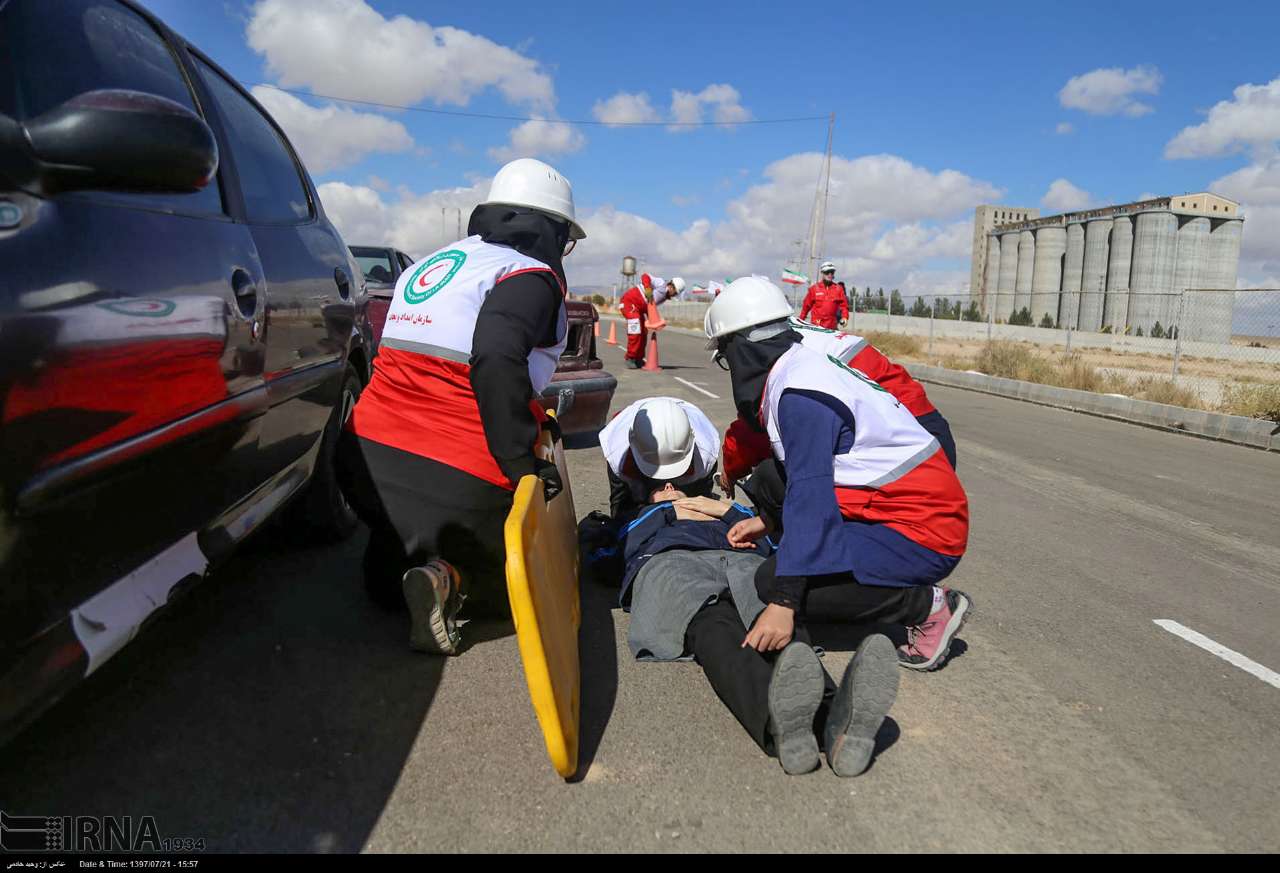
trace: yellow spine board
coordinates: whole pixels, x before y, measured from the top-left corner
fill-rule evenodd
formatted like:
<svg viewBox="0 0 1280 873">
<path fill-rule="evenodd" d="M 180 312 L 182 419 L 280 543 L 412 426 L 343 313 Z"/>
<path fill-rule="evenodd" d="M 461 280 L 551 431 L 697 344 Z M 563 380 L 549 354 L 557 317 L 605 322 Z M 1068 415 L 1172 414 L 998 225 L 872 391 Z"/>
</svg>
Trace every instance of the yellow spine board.
<svg viewBox="0 0 1280 873">
<path fill-rule="evenodd" d="M 547 505 L 541 481 L 533 475 L 521 479 L 504 529 L 508 591 L 517 638 L 534 712 L 540 725 L 553 766 L 562 777 L 569 778 L 577 771 L 580 687 L 578 639 L 580 620 L 576 518 L 563 451 L 543 444 L 541 454 L 553 456 L 561 472 L 565 490 Z"/>
</svg>

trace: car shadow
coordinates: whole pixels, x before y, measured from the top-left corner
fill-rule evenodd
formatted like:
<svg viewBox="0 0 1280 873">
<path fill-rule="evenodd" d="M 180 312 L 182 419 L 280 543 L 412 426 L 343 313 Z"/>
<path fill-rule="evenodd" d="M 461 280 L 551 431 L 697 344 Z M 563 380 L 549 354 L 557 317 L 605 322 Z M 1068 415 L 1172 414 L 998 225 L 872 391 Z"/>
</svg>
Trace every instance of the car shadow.
<svg viewBox="0 0 1280 873">
<path fill-rule="evenodd" d="M 42 815 L 153 816 L 161 837 L 203 838 L 209 851 L 356 852 L 365 844 L 394 789 L 441 680 L 446 659 L 411 653 L 406 645 L 406 615 L 381 609 L 367 601 L 358 577 L 365 534 L 344 543 L 305 551 L 279 548 L 266 536 L 247 544 L 208 579 L 180 599 L 130 645 L 0 751 L 0 807 L 11 813 Z"/>
<path fill-rule="evenodd" d="M 566 450 L 572 450 L 593 448 L 599 446 L 599 431 L 591 431 L 568 434 L 563 437 L 563 445 Z"/>
</svg>

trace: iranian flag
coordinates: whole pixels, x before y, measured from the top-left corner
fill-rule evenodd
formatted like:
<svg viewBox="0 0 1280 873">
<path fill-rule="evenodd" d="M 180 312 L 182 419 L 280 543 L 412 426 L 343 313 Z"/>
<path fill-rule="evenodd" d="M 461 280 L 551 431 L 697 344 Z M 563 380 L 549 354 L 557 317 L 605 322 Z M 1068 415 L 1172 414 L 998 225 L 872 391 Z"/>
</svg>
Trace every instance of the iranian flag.
<svg viewBox="0 0 1280 873">
<path fill-rule="evenodd" d="M 808 278 L 802 274 L 789 269 L 782 270 L 781 282 L 792 285 L 808 285 Z"/>
</svg>

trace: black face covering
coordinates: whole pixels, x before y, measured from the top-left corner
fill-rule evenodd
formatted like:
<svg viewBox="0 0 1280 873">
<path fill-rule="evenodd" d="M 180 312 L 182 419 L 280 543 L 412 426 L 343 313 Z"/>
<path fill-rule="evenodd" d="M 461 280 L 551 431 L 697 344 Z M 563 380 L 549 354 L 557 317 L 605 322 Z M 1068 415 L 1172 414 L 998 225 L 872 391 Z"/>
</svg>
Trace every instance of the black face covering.
<svg viewBox="0 0 1280 873">
<path fill-rule="evenodd" d="M 564 283 L 565 276 L 562 264 L 562 255 L 570 233 L 569 225 L 537 210 L 496 204 L 483 204 L 476 207 L 471 216 L 468 227 L 468 234 L 480 235 L 485 242 L 507 245 L 527 256 L 535 258 L 550 266 Z"/>
<path fill-rule="evenodd" d="M 796 343 L 801 342 L 801 336 L 793 330 L 787 330 L 775 336 L 758 342 L 751 342 L 739 335 L 732 336 L 724 351 L 724 355 L 729 365 L 734 402 L 739 415 L 757 430 L 763 430 L 759 420 L 761 401 L 768 373 L 779 358 Z"/>
</svg>

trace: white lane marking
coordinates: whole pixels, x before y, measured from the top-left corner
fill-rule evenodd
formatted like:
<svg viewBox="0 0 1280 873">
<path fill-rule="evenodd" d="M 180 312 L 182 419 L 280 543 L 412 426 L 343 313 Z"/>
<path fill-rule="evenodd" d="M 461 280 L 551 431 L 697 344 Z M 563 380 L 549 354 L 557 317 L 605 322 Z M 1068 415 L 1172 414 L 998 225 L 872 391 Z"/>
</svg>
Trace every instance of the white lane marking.
<svg viewBox="0 0 1280 873">
<path fill-rule="evenodd" d="M 718 395 L 706 390 L 691 382 L 679 377 L 673 377 L 677 381 L 714 399 L 721 399 Z"/>
<path fill-rule="evenodd" d="M 1157 619 L 1153 622 L 1163 629 L 1195 645 L 1275 687 L 1280 689 L 1280 674 L 1209 638 L 1172 620 Z"/>
</svg>

